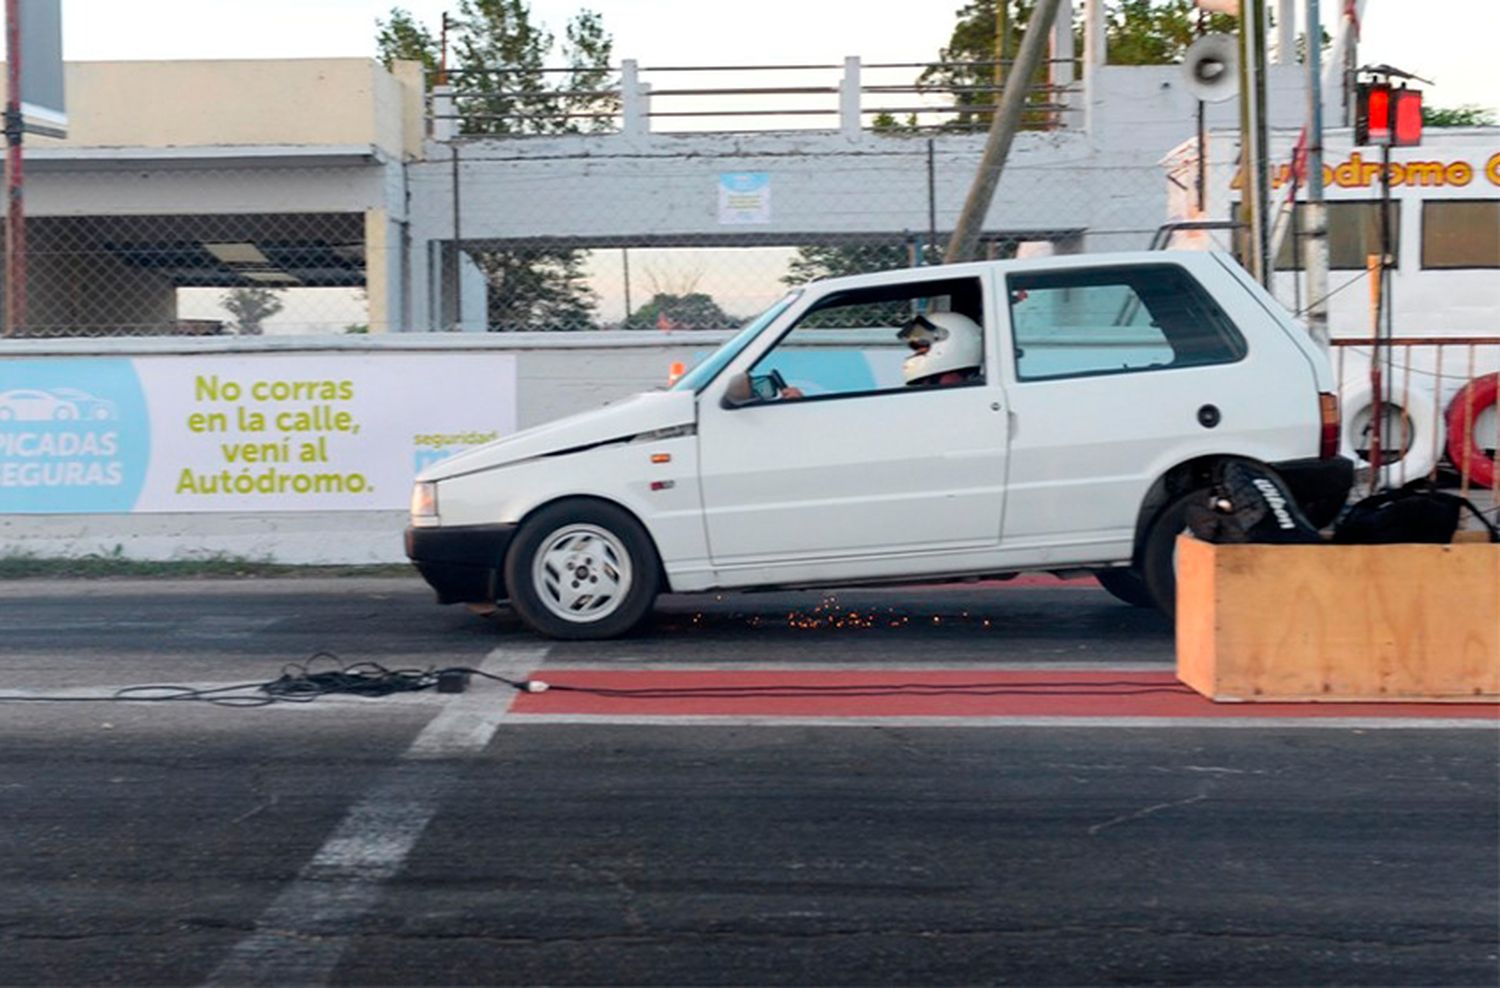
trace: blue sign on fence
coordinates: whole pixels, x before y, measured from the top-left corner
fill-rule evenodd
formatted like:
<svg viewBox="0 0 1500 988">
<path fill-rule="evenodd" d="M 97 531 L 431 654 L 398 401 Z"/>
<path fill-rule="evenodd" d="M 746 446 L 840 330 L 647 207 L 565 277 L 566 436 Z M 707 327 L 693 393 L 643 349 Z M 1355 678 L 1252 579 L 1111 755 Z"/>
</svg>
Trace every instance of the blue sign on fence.
<svg viewBox="0 0 1500 988">
<path fill-rule="evenodd" d="M 46 513 L 115 512 L 132 510 L 144 482 L 150 451 L 150 426 L 144 395 L 132 362 L 127 359 L 10 359 L 0 363 L 0 513 Z"/>
</svg>

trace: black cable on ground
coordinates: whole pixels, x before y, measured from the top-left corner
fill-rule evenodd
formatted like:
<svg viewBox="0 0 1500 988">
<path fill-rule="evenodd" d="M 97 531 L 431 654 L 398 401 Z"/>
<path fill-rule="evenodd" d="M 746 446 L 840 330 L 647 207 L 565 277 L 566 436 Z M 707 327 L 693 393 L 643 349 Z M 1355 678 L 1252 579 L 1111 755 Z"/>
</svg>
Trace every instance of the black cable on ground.
<svg viewBox="0 0 1500 988">
<path fill-rule="evenodd" d="M 447 674 L 479 675 L 523 691 L 526 684 L 464 667 L 413 669 L 391 669 L 372 661 L 343 664 L 333 652 L 319 651 L 304 662 L 284 664 L 280 677 L 270 681 L 204 688 L 167 684 L 138 685 L 95 696 L 33 696 L 0 694 L 0 702 L 80 703 L 99 702 L 200 702 L 229 707 L 258 707 L 281 703 L 308 703 L 328 695 L 347 694 L 375 698 L 405 692 L 415 692 L 437 687 Z M 321 670 L 319 664 L 332 666 Z"/>
</svg>

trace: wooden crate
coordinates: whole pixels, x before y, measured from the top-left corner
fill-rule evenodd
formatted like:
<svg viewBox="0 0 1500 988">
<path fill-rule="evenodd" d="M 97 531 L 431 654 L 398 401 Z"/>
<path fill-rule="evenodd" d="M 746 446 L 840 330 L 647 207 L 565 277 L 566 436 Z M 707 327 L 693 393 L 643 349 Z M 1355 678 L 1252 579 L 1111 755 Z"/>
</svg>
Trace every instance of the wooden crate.
<svg viewBox="0 0 1500 988">
<path fill-rule="evenodd" d="M 1214 545 L 1183 535 L 1178 541 L 1177 674 L 1181 682 L 1217 701 L 1500 701 L 1500 544 L 1345 546 Z"/>
</svg>

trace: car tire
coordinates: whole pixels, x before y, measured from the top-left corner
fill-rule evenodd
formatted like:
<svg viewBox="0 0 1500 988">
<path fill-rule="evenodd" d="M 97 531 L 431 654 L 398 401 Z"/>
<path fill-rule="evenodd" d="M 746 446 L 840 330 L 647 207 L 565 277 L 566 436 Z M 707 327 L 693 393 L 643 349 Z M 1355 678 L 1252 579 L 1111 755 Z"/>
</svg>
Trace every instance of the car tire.
<svg viewBox="0 0 1500 988">
<path fill-rule="evenodd" d="M 648 533 L 632 515 L 617 506 L 602 501 L 571 499 L 543 507 L 522 525 L 507 554 L 504 576 L 512 607 L 525 624 L 543 636 L 566 640 L 597 640 L 620 636 L 639 626 L 649 614 L 661 583 L 658 557 Z"/>
<path fill-rule="evenodd" d="M 1135 607 L 1151 608 L 1156 606 L 1155 600 L 1141 574 L 1135 568 L 1115 567 L 1095 571 L 1094 575 L 1102 587 L 1110 594 L 1120 601 Z"/>
<path fill-rule="evenodd" d="M 1198 488 L 1174 499 L 1156 516 L 1145 534 L 1140 555 L 1143 580 L 1157 608 L 1169 617 L 1175 616 L 1176 598 L 1176 540 L 1187 529 L 1186 520 L 1189 505 L 1206 504 L 1210 494 L 1209 488 Z"/>
</svg>

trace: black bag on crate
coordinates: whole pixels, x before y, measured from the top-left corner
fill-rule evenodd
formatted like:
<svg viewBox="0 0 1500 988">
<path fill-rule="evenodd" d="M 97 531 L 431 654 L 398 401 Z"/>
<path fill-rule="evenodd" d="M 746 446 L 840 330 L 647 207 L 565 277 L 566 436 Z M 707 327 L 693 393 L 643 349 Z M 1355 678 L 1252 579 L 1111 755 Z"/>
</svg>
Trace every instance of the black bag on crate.
<svg viewBox="0 0 1500 988">
<path fill-rule="evenodd" d="M 1212 478 L 1212 489 L 1206 505 L 1189 506 L 1186 516 L 1187 527 L 1197 539 L 1215 543 L 1314 544 L 1322 541 L 1317 529 L 1305 516 L 1282 479 L 1269 468 L 1247 461 L 1227 461 L 1216 465 Z"/>
<path fill-rule="evenodd" d="M 1376 493 L 1352 504 L 1334 526 L 1333 541 L 1340 544 L 1385 544 L 1408 543 L 1444 544 L 1452 542 L 1464 509 L 1469 510 L 1489 532 L 1491 542 L 1500 542 L 1500 533 L 1477 506 L 1460 496 L 1435 490 L 1426 480 L 1418 480 L 1397 489 Z"/>
</svg>

